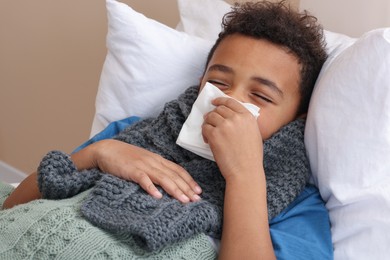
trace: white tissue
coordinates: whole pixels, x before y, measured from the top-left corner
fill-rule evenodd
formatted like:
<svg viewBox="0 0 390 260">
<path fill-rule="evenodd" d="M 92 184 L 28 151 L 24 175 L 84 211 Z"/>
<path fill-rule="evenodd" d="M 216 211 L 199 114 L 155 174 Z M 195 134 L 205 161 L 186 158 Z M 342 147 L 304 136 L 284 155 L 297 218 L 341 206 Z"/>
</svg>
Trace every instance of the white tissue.
<svg viewBox="0 0 390 260">
<path fill-rule="evenodd" d="M 208 144 L 204 142 L 202 135 L 202 131 L 201 127 L 203 123 L 203 115 L 209 112 L 215 108 L 215 106 L 211 104 L 212 100 L 218 97 L 230 97 L 223 93 L 220 89 L 209 83 L 206 83 L 203 89 L 197 98 L 193 106 L 190 114 L 184 124 L 180 132 L 176 143 L 180 146 L 194 153 L 207 159 L 215 161 L 211 150 Z M 260 108 L 252 104 L 248 103 L 243 103 L 239 101 L 242 105 L 248 109 L 256 118 L 259 116 L 259 112 Z"/>
</svg>

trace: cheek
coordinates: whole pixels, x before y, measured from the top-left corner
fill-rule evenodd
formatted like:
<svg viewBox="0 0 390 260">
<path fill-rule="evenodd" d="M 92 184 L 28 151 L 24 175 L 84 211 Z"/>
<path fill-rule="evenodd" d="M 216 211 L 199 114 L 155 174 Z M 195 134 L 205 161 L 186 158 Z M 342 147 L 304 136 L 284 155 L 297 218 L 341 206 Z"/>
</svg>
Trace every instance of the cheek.
<svg viewBox="0 0 390 260">
<path fill-rule="evenodd" d="M 284 125 L 288 124 L 291 120 L 284 115 L 276 112 L 272 113 L 266 113 L 264 110 L 263 115 L 260 111 L 260 115 L 257 120 L 258 126 L 263 139 L 263 140 L 267 140 L 268 139 L 275 133 L 281 129 Z"/>
<path fill-rule="evenodd" d="M 272 136 L 274 127 L 273 123 L 268 120 L 266 116 L 263 116 L 262 118 L 261 114 L 257 119 L 257 123 L 263 140 L 267 140 L 268 139 Z"/>
</svg>

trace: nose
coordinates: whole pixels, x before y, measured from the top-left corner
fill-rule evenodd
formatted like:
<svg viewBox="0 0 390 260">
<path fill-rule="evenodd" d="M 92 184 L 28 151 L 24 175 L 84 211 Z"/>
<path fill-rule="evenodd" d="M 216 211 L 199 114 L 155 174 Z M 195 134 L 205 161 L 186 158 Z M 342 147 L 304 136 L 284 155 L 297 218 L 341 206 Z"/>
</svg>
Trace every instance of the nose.
<svg viewBox="0 0 390 260">
<path fill-rule="evenodd" d="M 244 91 L 238 86 L 236 85 L 232 87 L 225 91 L 225 95 L 226 94 L 232 98 L 237 100 L 241 102 L 244 102 Z"/>
</svg>

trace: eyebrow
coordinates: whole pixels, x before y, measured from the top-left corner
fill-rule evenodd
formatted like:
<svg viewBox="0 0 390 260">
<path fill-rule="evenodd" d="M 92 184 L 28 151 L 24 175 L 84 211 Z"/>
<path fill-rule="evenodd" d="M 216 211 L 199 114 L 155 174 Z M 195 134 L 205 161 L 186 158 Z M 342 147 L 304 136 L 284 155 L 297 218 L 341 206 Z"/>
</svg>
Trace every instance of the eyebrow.
<svg viewBox="0 0 390 260">
<path fill-rule="evenodd" d="M 258 82 L 263 85 L 264 85 L 268 87 L 273 91 L 276 92 L 279 96 L 283 98 L 283 91 L 278 87 L 276 83 L 267 79 L 260 77 L 252 77 L 252 79 Z"/>
<path fill-rule="evenodd" d="M 208 69 L 208 71 L 219 71 L 231 74 L 235 74 L 234 73 L 233 69 L 227 66 L 220 64 L 215 64 L 211 65 Z"/>
<path fill-rule="evenodd" d="M 281 97 L 283 97 L 283 91 L 278 87 L 276 83 L 272 81 L 262 77 L 252 77 L 251 79 L 259 83 L 268 87 L 274 92 L 275 92 Z M 230 74 L 234 74 L 234 70 L 231 68 L 225 65 L 219 64 L 212 64 L 208 69 L 208 71 L 218 71 Z"/>
</svg>

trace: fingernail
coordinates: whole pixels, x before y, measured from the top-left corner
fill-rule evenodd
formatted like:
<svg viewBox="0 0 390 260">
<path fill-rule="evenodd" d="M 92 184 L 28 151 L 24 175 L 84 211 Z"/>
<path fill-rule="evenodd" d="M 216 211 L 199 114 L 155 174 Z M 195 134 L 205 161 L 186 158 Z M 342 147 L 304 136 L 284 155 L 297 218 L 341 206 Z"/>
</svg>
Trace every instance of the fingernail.
<svg viewBox="0 0 390 260">
<path fill-rule="evenodd" d="M 202 193 L 202 189 L 198 186 L 195 186 L 195 192 L 198 194 Z"/>
<path fill-rule="evenodd" d="M 198 201 L 202 199 L 201 198 L 199 195 L 194 195 L 193 198 L 194 201 Z"/>
<path fill-rule="evenodd" d="M 180 197 L 180 200 L 184 203 L 186 203 L 190 201 L 190 200 L 186 195 L 182 194 Z"/>
<path fill-rule="evenodd" d="M 154 191 L 154 196 L 159 199 L 162 198 L 162 193 L 160 192 L 156 189 L 156 191 Z"/>
</svg>

